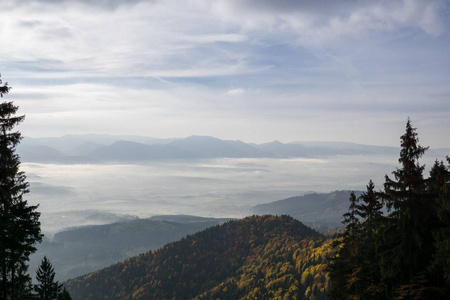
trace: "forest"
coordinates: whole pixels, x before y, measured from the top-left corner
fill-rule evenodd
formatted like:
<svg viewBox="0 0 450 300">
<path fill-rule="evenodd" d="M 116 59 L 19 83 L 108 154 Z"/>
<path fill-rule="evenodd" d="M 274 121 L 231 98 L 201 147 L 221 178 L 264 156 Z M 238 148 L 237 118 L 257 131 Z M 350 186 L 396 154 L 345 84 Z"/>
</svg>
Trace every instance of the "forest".
<svg viewBox="0 0 450 300">
<path fill-rule="evenodd" d="M 349 210 L 343 216 L 343 229 L 324 236 L 290 216 L 256 215 L 214 226 L 98 271 L 61 283 L 55 280 L 55 272 L 50 259 L 44 256 L 33 283 L 27 269 L 30 255 L 36 251 L 36 244 L 42 241 L 39 205 L 30 205 L 24 197 L 30 190 L 25 175 L 20 169 L 20 157 L 14 152 L 21 139 L 21 133 L 13 129 L 24 120 L 24 116 L 15 116 L 18 109 L 13 102 L 1 102 L 0 108 L 0 299 L 237 299 L 447 299 L 450 292 L 450 158 L 435 161 L 427 177 L 420 161 L 428 148 L 420 145 L 417 131 L 408 117 L 405 133 L 400 137 L 399 167 L 386 177 L 381 189 L 376 189 L 375 183 L 369 179 L 366 191 L 361 194 L 349 193 Z M 10 87 L 0 81 L 0 93 L 2 97 L 9 92 Z"/>
<path fill-rule="evenodd" d="M 367 185 L 367 191 L 360 196 L 350 195 L 350 203 L 348 212 L 344 216 L 345 231 L 332 244 L 339 249 L 330 261 L 329 274 L 332 284 L 329 293 L 330 299 L 447 299 L 450 291 L 450 157 L 446 156 L 446 162 L 437 160 L 431 168 L 429 177 L 423 175 L 425 167 L 418 162 L 428 148 L 420 145 L 417 132 L 408 118 L 405 132 L 401 137 L 400 167 L 393 171 L 391 177 L 386 175 L 382 191 L 377 191 L 371 179 Z M 382 214 L 385 207 L 388 215 Z"/>
<path fill-rule="evenodd" d="M 290 217 L 265 215 L 249 217 L 215 226 L 158 249 L 127 260 L 105 269 L 69 281 L 65 284 L 74 299 L 298 299 L 325 299 L 329 281 L 325 272 L 326 264 L 326 257 L 330 255 L 330 241 L 311 229 Z"/>
</svg>

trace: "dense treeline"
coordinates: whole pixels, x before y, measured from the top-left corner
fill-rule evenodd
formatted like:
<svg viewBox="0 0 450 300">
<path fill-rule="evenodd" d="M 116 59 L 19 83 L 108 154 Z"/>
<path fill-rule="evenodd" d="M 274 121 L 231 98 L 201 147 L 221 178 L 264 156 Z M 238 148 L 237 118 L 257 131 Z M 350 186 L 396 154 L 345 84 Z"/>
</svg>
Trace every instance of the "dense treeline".
<svg viewBox="0 0 450 300">
<path fill-rule="evenodd" d="M 351 193 L 349 211 L 344 216 L 345 231 L 334 244 L 338 247 L 337 254 L 332 260 L 329 266 L 329 273 L 332 284 L 329 295 L 333 299 L 446 299 L 450 293 L 450 160 L 447 156 L 447 162 L 437 160 L 432 167 L 428 179 L 423 176 L 425 166 L 419 164 L 419 160 L 428 148 L 420 146 L 416 131 L 408 118 L 405 134 L 401 136 L 400 167 L 392 172 L 393 178 L 386 175 L 383 191 L 375 191 L 375 184 L 369 180 L 366 192 L 358 197 Z M 387 211 L 386 217 L 382 211 Z"/>
<path fill-rule="evenodd" d="M 330 253 L 330 244 L 323 244 L 324 238 L 316 232 L 290 217 L 284 216 L 254 216 L 240 220 L 228 222 L 208 229 L 167 245 L 162 248 L 125 261 L 100 271 L 69 281 L 66 285 L 74 299 L 227 299 L 254 298 L 267 299 L 271 298 L 286 299 L 325 299 L 328 286 L 328 279 L 325 272 L 326 258 Z"/>
</svg>

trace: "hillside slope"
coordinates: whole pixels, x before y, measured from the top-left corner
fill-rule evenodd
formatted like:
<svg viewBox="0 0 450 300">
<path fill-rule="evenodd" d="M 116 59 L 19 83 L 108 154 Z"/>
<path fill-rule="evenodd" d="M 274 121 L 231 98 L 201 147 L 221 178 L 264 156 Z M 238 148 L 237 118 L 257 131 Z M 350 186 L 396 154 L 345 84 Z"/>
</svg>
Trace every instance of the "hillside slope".
<svg viewBox="0 0 450 300">
<path fill-rule="evenodd" d="M 43 256 L 50 257 L 57 272 L 57 280 L 61 281 L 77 277 L 81 275 L 101 269 L 136 255 L 161 247 L 166 244 L 180 239 L 185 236 L 224 222 L 230 219 L 204 218 L 192 216 L 175 215 L 173 216 L 157 216 L 147 219 L 138 219 L 102 225 L 93 225 L 69 229 L 55 234 L 53 241 L 45 240 L 38 247 L 38 251 L 31 257 L 30 270 L 36 270 Z"/>
<path fill-rule="evenodd" d="M 266 299 L 278 297 L 292 299 L 300 298 L 313 299 L 323 299 L 328 282 L 324 272 L 326 254 L 330 247 L 323 244 L 323 236 L 288 216 L 254 216 L 240 220 L 228 222 L 208 229 L 167 245 L 160 249 L 127 260 L 102 270 L 70 281 L 65 284 L 74 299 L 214 299 L 218 298 L 227 299 L 255 298 Z"/>
<path fill-rule="evenodd" d="M 336 228 L 341 227 L 342 215 L 347 211 L 349 203 L 350 190 L 343 190 L 329 193 L 312 193 L 301 196 L 293 197 L 264 204 L 256 205 L 250 209 L 251 212 L 257 214 L 267 214 L 288 215 L 317 230 L 324 231 Z M 355 191 L 356 196 L 358 196 L 363 192 L 359 191 Z"/>
</svg>

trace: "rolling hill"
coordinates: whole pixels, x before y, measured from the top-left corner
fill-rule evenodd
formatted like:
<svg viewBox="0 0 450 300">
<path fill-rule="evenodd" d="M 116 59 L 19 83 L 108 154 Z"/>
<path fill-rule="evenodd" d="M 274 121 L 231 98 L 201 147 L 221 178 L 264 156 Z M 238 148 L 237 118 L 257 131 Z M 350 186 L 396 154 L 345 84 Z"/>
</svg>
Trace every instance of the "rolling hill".
<svg viewBox="0 0 450 300">
<path fill-rule="evenodd" d="M 153 251 L 129 259 L 99 271 L 69 281 L 64 284 L 74 299 L 219 299 L 323 299 L 327 290 L 328 280 L 325 274 L 326 258 L 330 251 L 329 243 L 320 234 L 288 216 L 266 216 L 249 217 L 215 226 Z"/>
<path fill-rule="evenodd" d="M 208 218 L 180 215 L 172 216 L 157 216 L 146 219 L 137 219 L 102 225 L 94 225 L 72 228 L 55 234 L 53 240 L 45 239 L 38 247 L 38 251 L 31 257 L 30 269 L 36 269 L 43 255 L 51 258 L 57 272 L 58 280 L 62 281 L 95 271 L 144 252 L 161 247 L 166 244 L 180 239 L 185 236 L 224 222 L 231 219 Z"/>
</svg>

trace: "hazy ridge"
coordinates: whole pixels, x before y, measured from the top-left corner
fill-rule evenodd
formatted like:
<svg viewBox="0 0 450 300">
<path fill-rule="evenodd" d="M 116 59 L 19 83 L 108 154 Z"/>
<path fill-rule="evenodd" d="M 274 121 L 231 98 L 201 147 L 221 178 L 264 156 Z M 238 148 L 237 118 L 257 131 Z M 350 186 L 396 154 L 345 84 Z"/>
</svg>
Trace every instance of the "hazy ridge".
<svg viewBox="0 0 450 300">
<path fill-rule="evenodd" d="M 25 138 L 18 148 L 18 152 L 23 162 L 64 163 L 93 163 L 116 162 L 133 162 L 151 160 L 218 158 L 286 158 L 303 157 L 307 158 L 342 155 L 397 155 L 400 149 L 396 147 L 365 145 L 353 143 L 333 142 L 303 142 L 283 143 L 276 141 L 261 144 L 247 143 L 240 141 L 223 140 L 208 136 L 193 136 L 177 139 L 157 139 L 139 136 L 117 136 L 89 134 L 87 135 L 68 135 L 60 137 L 46 138 Z M 445 152 L 444 149 L 436 149 L 431 151 Z"/>
<path fill-rule="evenodd" d="M 342 216 L 348 209 L 349 202 L 350 190 L 344 190 L 328 193 L 311 193 L 301 196 L 297 196 L 264 204 L 256 205 L 250 209 L 251 212 L 257 214 L 265 214 L 288 215 L 317 230 L 325 231 L 326 230 L 336 228 L 341 226 Z M 360 195 L 363 191 L 355 191 L 356 196 Z"/>
</svg>

